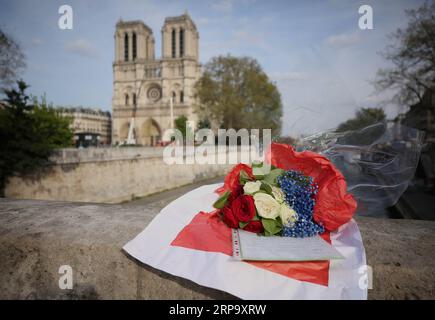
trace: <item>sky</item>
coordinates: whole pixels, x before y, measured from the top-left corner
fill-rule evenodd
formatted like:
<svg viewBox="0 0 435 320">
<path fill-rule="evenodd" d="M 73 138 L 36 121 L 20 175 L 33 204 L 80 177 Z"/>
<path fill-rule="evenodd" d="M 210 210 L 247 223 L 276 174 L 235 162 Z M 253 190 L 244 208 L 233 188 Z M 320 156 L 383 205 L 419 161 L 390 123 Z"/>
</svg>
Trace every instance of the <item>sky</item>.
<svg viewBox="0 0 435 320">
<path fill-rule="evenodd" d="M 333 0 L 308 0 L 302 1 L 280 0 L 149 0 L 0 0 L 0 27 L 15 39 L 21 46 L 26 56 L 26 68 L 21 76 L 30 86 L 30 92 L 37 97 L 45 94 L 48 101 L 56 105 L 95 107 L 111 111 L 115 25 L 118 20 L 142 20 L 153 30 L 156 42 L 156 58 L 161 56 L 161 30 L 165 17 L 180 15 L 187 11 L 195 22 L 200 34 L 200 63 L 207 63 L 212 56 L 227 54 L 238 56 L 249 56 L 257 59 L 270 78 L 275 81 L 282 96 L 283 108 L 283 135 L 293 135 L 310 134 L 330 129 L 353 116 L 356 110 L 362 107 L 377 107 L 393 93 L 375 94 L 372 82 L 378 69 L 390 66 L 379 53 L 389 44 L 388 34 L 407 24 L 405 10 L 418 7 L 423 0 L 379 0 L 375 1 Z M 65 3 L 73 8 L 73 30 L 61 30 L 58 26 L 59 15 L 58 10 Z M 361 30 L 358 25 L 359 16 L 358 10 L 361 5 L 370 5 L 373 10 L 373 30 Z M 389 117 L 394 117 L 401 108 L 387 103 L 384 107 Z"/>
</svg>

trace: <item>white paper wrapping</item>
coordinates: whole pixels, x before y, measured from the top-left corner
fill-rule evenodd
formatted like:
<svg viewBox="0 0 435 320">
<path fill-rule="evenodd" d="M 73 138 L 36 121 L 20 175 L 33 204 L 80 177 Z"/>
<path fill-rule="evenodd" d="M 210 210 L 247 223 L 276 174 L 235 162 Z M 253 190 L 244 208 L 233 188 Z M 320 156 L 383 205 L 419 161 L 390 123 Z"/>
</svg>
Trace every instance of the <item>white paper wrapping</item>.
<svg viewBox="0 0 435 320">
<path fill-rule="evenodd" d="M 200 211 L 213 211 L 212 205 L 218 196 L 213 192 L 220 184 L 201 186 L 177 199 L 164 208 L 142 232 L 124 246 L 124 250 L 139 261 L 152 267 L 195 282 L 201 285 L 224 291 L 243 299 L 367 299 L 366 279 L 367 281 L 365 251 L 357 224 L 354 220 L 341 227 L 337 232 L 331 233 L 331 244 L 346 258 L 342 260 L 331 261 L 329 272 L 329 285 L 325 286 L 297 280 L 236 260 L 225 254 L 190 249 L 169 245 L 179 233 L 193 218 Z"/>
</svg>

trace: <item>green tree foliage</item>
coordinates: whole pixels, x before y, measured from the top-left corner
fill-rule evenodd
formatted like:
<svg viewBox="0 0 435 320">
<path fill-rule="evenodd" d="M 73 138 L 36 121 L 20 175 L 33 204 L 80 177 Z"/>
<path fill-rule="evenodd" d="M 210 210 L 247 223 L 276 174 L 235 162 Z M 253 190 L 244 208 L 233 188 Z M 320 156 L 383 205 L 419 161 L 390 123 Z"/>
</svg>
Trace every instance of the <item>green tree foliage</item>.
<svg viewBox="0 0 435 320">
<path fill-rule="evenodd" d="M 66 117 L 60 116 L 57 110 L 51 106 L 47 105 L 44 97 L 39 103 L 37 99 L 34 100 L 33 116 L 35 131 L 39 132 L 40 139 L 45 146 L 42 148 L 50 150 L 60 148 L 71 147 L 72 145 L 73 132 L 70 127 L 72 121 L 72 117 Z"/>
<path fill-rule="evenodd" d="M 40 103 L 35 99 L 32 101 L 25 91 L 28 86 L 22 81 L 17 81 L 18 89 L 5 90 L 6 98 L 0 103 L 0 139 L 1 143 L 0 162 L 0 190 L 3 190 L 6 180 L 10 175 L 30 172 L 42 164 L 47 162 L 50 155 L 53 149 L 61 147 L 66 147 L 71 145 L 73 133 L 69 127 L 71 119 L 61 117 L 55 110 L 47 105 L 44 98 Z"/>
<path fill-rule="evenodd" d="M 368 126 L 375 123 L 383 121 L 386 119 L 386 115 L 383 109 L 379 108 L 362 108 L 356 112 L 355 117 L 344 122 L 339 125 L 336 131 L 340 132 L 360 129 Z"/>
<path fill-rule="evenodd" d="M 393 101 L 401 105 L 407 106 L 418 102 L 422 102 L 422 98 L 425 91 L 435 87 L 435 1 L 425 3 L 417 9 L 406 11 L 409 21 L 407 27 L 403 29 L 399 29 L 391 35 L 391 43 L 382 54 L 388 61 L 392 63 L 392 67 L 378 70 L 375 86 L 378 91 L 382 91 L 391 89 L 396 92 L 393 97 Z"/>
<path fill-rule="evenodd" d="M 199 98 L 198 113 L 200 117 L 209 119 L 214 123 L 218 123 L 219 127 L 238 129 L 245 128 L 272 129 L 272 135 L 279 134 L 281 129 L 282 106 L 280 94 L 275 84 L 271 82 L 256 60 L 248 57 L 235 57 L 228 55 L 213 58 L 205 65 L 203 74 L 196 86 L 197 94 Z"/>
<path fill-rule="evenodd" d="M 211 129 L 212 127 L 212 126 L 208 118 L 205 118 L 199 121 L 197 126 L 198 130 L 201 129 Z"/>
<path fill-rule="evenodd" d="M 182 134 L 184 139 L 185 138 L 189 129 L 187 126 L 187 124 L 188 118 L 184 115 L 182 115 L 175 119 L 175 128 L 179 130 Z"/>
</svg>

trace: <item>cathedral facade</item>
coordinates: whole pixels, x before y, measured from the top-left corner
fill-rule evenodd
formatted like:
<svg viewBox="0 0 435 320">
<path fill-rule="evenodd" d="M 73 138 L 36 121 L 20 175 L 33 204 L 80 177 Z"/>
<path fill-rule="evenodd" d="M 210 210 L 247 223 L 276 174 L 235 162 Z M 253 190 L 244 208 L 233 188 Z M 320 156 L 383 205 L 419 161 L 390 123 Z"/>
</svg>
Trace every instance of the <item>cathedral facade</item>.
<svg viewBox="0 0 435 320">
<path fill-rule="evenodd" d="M 155 59 L 155 39 L 152 30 L 141 21 L 120 21 L 116 24 L 115 41 L 115 60 L 113 64 L 113 83 L 114 89 L 112 103 L 112 144 L 125 144 L 128 138 L 133 138 L 133 143 L 149 146 L 157 145 L 162 141 L 164 130 L 172 128 L 174 119 L 184 114 L 190 120 L 196 120 L 193 108 L 195 103 L 194 86 L 201 73 L 199 61 L 199 34 L 195 24 L 187 13 L 180 16 L 166 18 L 161 30 L 162 44 L 161 59 Z"/>
</svg>

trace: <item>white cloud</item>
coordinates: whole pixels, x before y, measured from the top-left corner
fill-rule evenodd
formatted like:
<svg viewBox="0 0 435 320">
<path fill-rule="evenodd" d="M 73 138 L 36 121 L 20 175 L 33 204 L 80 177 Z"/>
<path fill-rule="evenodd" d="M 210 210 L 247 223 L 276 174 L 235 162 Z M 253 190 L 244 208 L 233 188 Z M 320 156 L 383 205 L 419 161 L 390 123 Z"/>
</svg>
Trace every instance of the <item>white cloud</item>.
<svg viewBox="0 0 435 320">
<path fill-rule="evenodd" d="M 264 34 L 260 32 L 261 33 L 257 33 L 250 31 L 249 32 L 243 29 L 234 32 L 233 35 L 234 38 L 238 44 L 241 42 L 246 44 L 260 46 L 264 44 L 265 42 Z"/>
<path fill-rule="evenodd" d="M 31 71 L 39 72 L 43 71 L 45 69 L 42 65 L 33 63 L 28 65 L 29 69 L 33 70 Z"/>
<path fill-rule="evenodd" d="M 202 26 L 208 25 L 210 23 L 210 19 L 209 19 L 205 17 L 201 17 L 196 19 L 196 24 Z"/>
<path fill-rule="evenodd" d="M 66 44 L 65 49 L 68 52 L 75 53 L 83 56 L 95 58 L 95 57 L 99 57 L 99 54 L 97 50 L 94 45 L 87 40 L 85 39 L 78 39 L 73 41 Z"/>
<path fill-rule="evenodd" d="M 264 24 L 268 24 L 274 22 L 275 20 L 274 16 L 271 14 L 267 15 L 263 15 L 259 20 L 260 23 Z"/>
<path fill-rule="evenodd" d="M 271 78 L 276 81 L 298 81 L 307 80 L 309 77 L 307 73 L 303 72 L 276 72 L 271 74 Z"/>
<path fill-rule="evenodd" d="M 344 34 L 332 35 L 325 39 L 326 44 L 338 47 L 345 47 L 350 46 L 356 43 L 360 40 L 359 36 L 355 33 L 350 34 L 342 33 Z"/>
<path fill-rule="evenodd" d="M 31 41 L 31 44 L 34 46 L 38 46 L 43 44 L 44 43 L 42 39 L 35 37 L 37 38 L 33 38 Z"/>
<path fill-rule="evenodd" d="M 227 13 L 232 11 L 233 9 L 233 1 L 231 0 L 221 0 L 212 4 L 212 9 L 217 10 L 215 11 L 223 12 Z"/>
<path fill-rule="evenodd" d="M 215 10 L 221 12 L 228 13 L 233 11 L 236 1 L 234 0 L 218 0 L 213 3 L 211 7 Z M 237 0 L 237 4 L 245 6 L 250 6 L 254 4 L 257 0 Z"/>
</svg>

